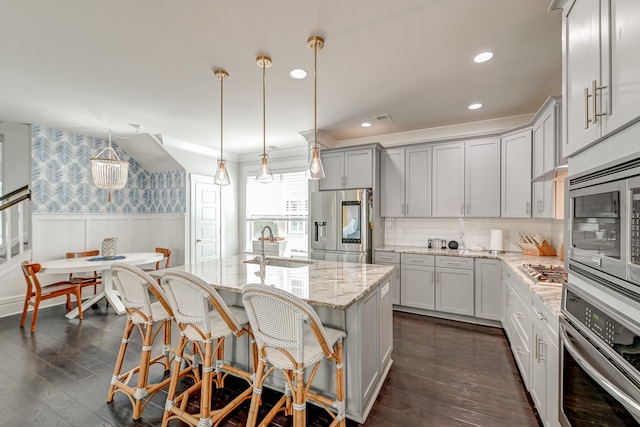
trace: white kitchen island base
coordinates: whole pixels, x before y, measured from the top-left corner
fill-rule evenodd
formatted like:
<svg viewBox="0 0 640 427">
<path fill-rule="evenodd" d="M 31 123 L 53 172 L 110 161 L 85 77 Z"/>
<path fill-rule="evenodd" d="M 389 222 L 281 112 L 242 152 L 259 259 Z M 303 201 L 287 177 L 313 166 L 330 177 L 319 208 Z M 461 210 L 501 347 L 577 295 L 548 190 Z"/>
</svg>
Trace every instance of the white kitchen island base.
<svg viewBox="0 0 640 427">
<path fill-rule="evenodd" d="M 303 296 L 314 308 L 323 323 L 327 326 L 345 331 L 347 335 L 344 342 L 346 410 L 346 417 L 359 423 L 364 423 L 386 378 L 392 363 L 391 355 L 393 347 L 393 316 L 390 284 L 393 267 L 379 265 L 346 263 L 314 260 L 313 264 L 300 268 L 291 269 L 267 266 L 266 282 Z M 215 286 L 228 305 L 242 306 L 241 293 L 243 284 L 258 281 L 255 274 L 259 266 L 242 263 L 247 257 L 237 256 L 213 262 L 174 268 L 193 273 Z M 250 346 L 247 336 L 227 341 L 225 348 L 225 359 L 231 364 L 250 371 Z M 315 392 L 333 398 L 335 389 L 335 369 L 328 363 L 322 362 L 311 388 Z M 284 380 L 279 372 L 274 372 L 266 382 L 266 386 L 280 391 L 284 390 Z M 298 289 L 291 289 L 293 283 Z M 162 270 L 153 274 L 161 275 Z"/>
</svg>

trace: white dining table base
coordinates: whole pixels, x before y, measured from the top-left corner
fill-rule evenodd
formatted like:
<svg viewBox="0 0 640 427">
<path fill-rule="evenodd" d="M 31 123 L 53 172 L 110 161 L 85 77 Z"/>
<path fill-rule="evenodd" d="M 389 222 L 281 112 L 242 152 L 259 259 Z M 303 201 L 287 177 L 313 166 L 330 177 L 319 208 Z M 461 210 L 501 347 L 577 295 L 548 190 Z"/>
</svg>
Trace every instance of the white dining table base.
<svg viewBox="0 0 640 427">
<path fill-rule="evenodd" d="M 92 306 L 105 297 L 110 305 L 118 315 L 125 312 L 125 308 L 121 301 L 117 292 L 113 287 L 112 283 L 111 270 L 104 270 L 102 274 L 103 290 L 90 298 L 82 302 L 82 311 L 84 312 L 87 308 Z M 79 314 L 79 311 L 77 307 L 65 314 L 68 319 L 76 318 Z"/>
</svg>

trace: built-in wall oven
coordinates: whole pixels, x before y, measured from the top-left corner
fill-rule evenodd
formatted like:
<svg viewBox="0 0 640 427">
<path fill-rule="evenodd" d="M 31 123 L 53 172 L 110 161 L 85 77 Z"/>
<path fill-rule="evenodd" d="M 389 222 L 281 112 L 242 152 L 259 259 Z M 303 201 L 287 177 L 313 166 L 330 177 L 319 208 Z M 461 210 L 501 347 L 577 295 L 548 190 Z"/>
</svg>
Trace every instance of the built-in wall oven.
<svg viewBox="0 0 640 427">
<path fill-rule="evenodd" d="M 567 427 L 590 426 L 611 427 L 640 425 L 640 327 L 635 319 L 628 319 L 615 308 L 610 307 L 579 288 L 569 284 L 563 288 L 563 316 L 560 320 L 561 363 L 560 424 Z"/>
<path fill-rule="evenodd" d="M 568 272 L 568 280 L 563 286 L 562 315 L 560 321 L 560 423 L 564 426 L 640 426 L 640 158 L 631 157 L 568 178 L 567 210 L 569 214 L 565 232 L 566 259 L 565 268 Z"/>
</svg>

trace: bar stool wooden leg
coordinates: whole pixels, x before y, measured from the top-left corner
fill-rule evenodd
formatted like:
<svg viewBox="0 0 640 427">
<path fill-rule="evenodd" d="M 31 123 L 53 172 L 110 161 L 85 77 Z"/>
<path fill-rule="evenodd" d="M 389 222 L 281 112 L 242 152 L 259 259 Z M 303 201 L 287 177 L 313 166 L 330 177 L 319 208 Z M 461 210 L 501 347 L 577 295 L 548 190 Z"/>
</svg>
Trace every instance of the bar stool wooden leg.
<svg viewBox="0 0 640 427">
<path fill-rule="evenodd" d="M 258 359 L 257 370 L 256 368 L 252 395 L 251 400 L 250 408 L 247 420 L 246 427 L 254 427 L 257 419 L 258 408 L 260 407 L 261 403 L 261 398 L 263 382 L 263 376 L 266 364 L 266 361 L 262 355 Z"/>
<path fill-rule="evenodd" d="M 293 410 L 293 423 L 294 427 L 306 427 L 306 399 L 304 383 L 304 365 L 298 364 L 293 374 L 295 390 L 293 392 L 294 397 Z"/>
<path fill-rule="evenodd" d="M 172 369 L 168 392 L 162 422 L 162 427 L 167 427 L 168 422 L 171 414 L 170 410 L 172 406 L 176 404 L 175 400 L 178 380 L 180 375 L 180 369 L 184 354 L 184 350 L 188 342 L 187 338 L 183 335 L 180 336 L 174 360 L 174 365 Z M 194 355 L 196 354 L 194 350 Z"/>
<path fill-rule="evenodd" d="M 123 335 L 112 378 L 107 397 L 107 402 L 112 402 L 115 392 L 115 383 L 121 372 L 124 360 L 124 356 L 129 342 L 130 336 L 135 325 L 133 323 L 129 317 L 126 323 Z"/>
</svg>

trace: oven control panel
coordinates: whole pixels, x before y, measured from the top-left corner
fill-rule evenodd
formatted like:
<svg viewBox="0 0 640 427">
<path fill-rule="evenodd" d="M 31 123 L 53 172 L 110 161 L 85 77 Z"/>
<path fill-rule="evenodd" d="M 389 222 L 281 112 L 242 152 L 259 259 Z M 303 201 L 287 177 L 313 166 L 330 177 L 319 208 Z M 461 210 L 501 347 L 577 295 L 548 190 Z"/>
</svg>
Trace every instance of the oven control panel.
<svg viewBox="0 0 640 427">
<path fill-rule="evenodd" d="M 590 330 L 600 337 L 604 342 L 610 346 L 613 346 L 615 338 L 615 332 L 616 326 L 614 322 L 605 315 L 596 311 L 592 308 L 587 306 L 584 311 L 582 323 Z"/>
<path fill-rule="evenodd" d="M 632 209 L 630 221 L 630 247 L 631 251 L 630 256 L 630 262 L 633 264 L 640 265 L 640 189 L 634 188 L 632 191 Z"/>
<path fill-rule="evenodd" d="M 582 325 L 582 329 L 586 328 L 598 337 L 601 343 L 607 346 L 624 359 L 636 369 L 640 369 L 640 331 L 634 331 L 621 322 L 610 312 L 608 308 L 602 307 L 589 301 L 570 289 L 566 289 L 563 304 L 563 312 L 572 320 L 578 321 Z"/>
</svg>

